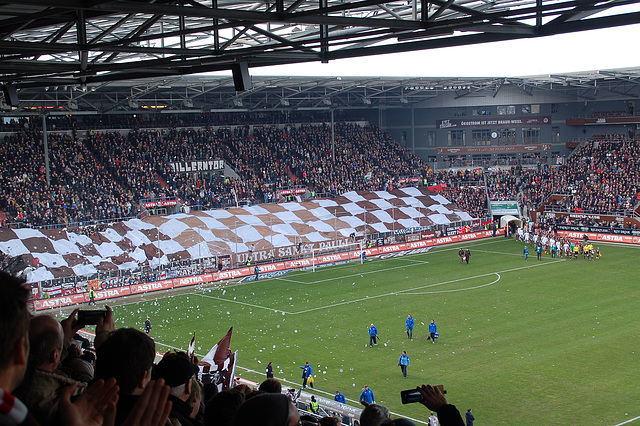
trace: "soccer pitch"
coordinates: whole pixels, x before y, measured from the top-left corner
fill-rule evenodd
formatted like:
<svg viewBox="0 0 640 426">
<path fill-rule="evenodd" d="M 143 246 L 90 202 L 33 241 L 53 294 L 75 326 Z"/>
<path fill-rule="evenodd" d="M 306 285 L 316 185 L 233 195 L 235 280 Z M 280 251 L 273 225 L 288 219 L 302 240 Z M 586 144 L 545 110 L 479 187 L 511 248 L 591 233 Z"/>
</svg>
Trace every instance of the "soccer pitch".
<svg viewBox="0 0 640 426">
<path fill-rule="evenodd" d="M 151 317 L 158 352 L 165 352 L 169 347 L 185 349 L 195 330 L 197 354 L 204 355 L 233 325 L 232 350 L 239 350 L 237 375 L 260 383 L 265 378 L 264 369 L 273 360 L 275 376 L 286 386 L 301 387 L 301 365 L 308 360 L 314 369 L 316 394 L 331 398 L 339 389 L 354 406 L 365 384 L 374 391 L 376 402 L 388 406 L 393 413 L 425 423 L 429 411 L 420 404 L 401 405 L 400 391 L 421 384 L 444 384 L 449 402 L 456 405 L 462 414 L 471 407 L 479 425 L 592 424 L 616 425 L 640 416 L 640 387 L 637 382 L 640 348 L 638 313 L 640 309 L 639 248 L 600 244 L 603 257 L 597 261 L 553 259 L 548 255 L 538 262 L 533 249 L 525 263 L 521 244 L 511 239 L 497 238 L 480 241 L 436 247 L 425 253 L 342 265 L 310 271 L 298 271 L 278 278 L 218 287 L 211 286 L 184 294 L 146 295 L 157 299 L 114 307 L 116 325 L 141 328 L 147 315 Z M 404 349 L 410 357 L 407 379 L 403 378 L 397 361 Z M 440 337 L 434 345 L 426 339 L 430 319 L 436 321 Z M 369 348 L 368 326 L 373 322 L 379 330 L 379 345 Z M 412 342 L 405 333 L 405 319 L 409 313 L 416 319 Z M 457 253 L 460 247 L 471 249 L 471 263 L 461 265 Z"/>
</svg>

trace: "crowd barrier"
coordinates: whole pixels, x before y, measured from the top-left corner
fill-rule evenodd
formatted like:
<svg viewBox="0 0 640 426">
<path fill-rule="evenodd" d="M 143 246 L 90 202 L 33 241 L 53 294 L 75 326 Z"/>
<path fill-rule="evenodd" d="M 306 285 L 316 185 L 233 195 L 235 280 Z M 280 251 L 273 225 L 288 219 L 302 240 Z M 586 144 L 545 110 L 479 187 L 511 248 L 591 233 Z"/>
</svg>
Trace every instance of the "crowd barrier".
<svg viewBox="0 0 640 426">
<path fill-rule="evenodd" d="M 255 274 L 255 265 L 216 272 L 144 283 L 128 285 L 96 291 L 96 296 L 95 300 L 99 301 L 133 295 L 197 285 L 240 278 Z M 395 244 L 363 249 L 367 257 L 383 254 L 410 250 L 479 239 L 493 236 L 493 231 L 480 231 L 469 233 Z M 341 253 L 336 253 L 279 262 L 259 264 L 260 273 L 265 273 L 311 267 L 326 264 L 360 258 L 361 250 L 355 250 Z M 33 301 L 34 311 L 56 308 L 89 302 L 89 294 L 83 293 L 44 299 L 37 299 Z M 501 235 L 500 231 L 495 235 Z"/>
</svg>

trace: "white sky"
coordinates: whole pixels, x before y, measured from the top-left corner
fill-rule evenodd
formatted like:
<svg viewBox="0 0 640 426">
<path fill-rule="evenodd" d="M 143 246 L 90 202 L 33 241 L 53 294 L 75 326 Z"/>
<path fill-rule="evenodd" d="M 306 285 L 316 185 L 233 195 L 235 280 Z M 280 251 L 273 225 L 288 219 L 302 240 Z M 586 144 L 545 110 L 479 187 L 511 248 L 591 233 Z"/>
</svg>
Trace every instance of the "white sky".
<svg viewBox="0 0 640 426">
<path fill-rule="evenodd" d="M 441 77 L 445 76 L 462 77 L 509 77 L 567 73 L 571 72 L 640 67 L 640 55 L 637 50 L 637 44 L 640 39 L 640 24 L 628 26 L 531 39 L 465 46 L 332 61 L 327 64 L 317 63 L 298 64 L 256 68 L 250 68 L 251 76 L 324 76 L 347 77 L 377 76 L 384 77 Z"/>
</svg>

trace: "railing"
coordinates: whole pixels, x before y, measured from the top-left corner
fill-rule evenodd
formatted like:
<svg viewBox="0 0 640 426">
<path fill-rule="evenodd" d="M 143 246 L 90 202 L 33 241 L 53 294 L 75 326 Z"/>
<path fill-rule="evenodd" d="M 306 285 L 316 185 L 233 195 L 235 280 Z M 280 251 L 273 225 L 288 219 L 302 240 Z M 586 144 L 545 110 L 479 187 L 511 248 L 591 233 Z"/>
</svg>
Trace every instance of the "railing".
<svg viewBox="0 0 640 426">
<path fill-rule="evenodd" d="M 543 212 L 556 213 L 573 213 L 578 214 L 601 215 L 609 216 L 626 217 L 634 217 L 633 214 L 634 212 L 630 209 L 626 209 L 606 210 L 608 211 L 593 209 L 585 209 L 581 208 L 577 209 L 574 208 L 570 208 L 556 204 L 545 204 Z"/>
<path fill-rule="evenodd" d="M 65 228 L 70 229 L 81 228 L 89 226 L 96 226 L 104 224 L 108 224 L 139 218 L 141 217 L 140 212 L 135 215 L 122 217 L 103 219 L 97 219 L 85 221 L 61 223 L 40 225 L 36 225 L 19 221 L 5 222 L 5 226 L 9 228 L 20 229 L 20 228 L 43 229 L 56 229 Z"/>
<path fill-rule="evenodd" d="M 467 159 L 463 158 L 450 161 L 446 159 L 442 161 L 438 161 L 438 165 L 437 170 L 458 169 L 468 169 L 498 167 L 527 166 L 536 166 L 539 164 L 548 164 L 552 160 L 551 156 L 538 158 L 532 158 L 520 157 L 516 154 L 513 154 L 506 157 L 495 158 L 489 159 L 485 158 L 475 159 L 477 158 Z"/>
</svg>

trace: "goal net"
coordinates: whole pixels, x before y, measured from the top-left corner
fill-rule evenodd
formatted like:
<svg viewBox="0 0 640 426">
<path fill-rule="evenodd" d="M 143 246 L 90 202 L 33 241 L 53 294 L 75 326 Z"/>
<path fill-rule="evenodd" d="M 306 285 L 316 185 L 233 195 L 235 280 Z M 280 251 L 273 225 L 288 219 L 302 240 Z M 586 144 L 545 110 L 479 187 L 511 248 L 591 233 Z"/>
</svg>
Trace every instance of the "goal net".
<svg viewBox="0 0 640 426">
<path fill-rule="evenodd" d="M 366 257 L 364 253 L 364 241 L 358 241 L 356 242 L 344 244 L 337 246 L 314 249 L 312 251 L 312 269 L 314 273 L 318 266 L 337 263 L 339 262 L 358 261 L 363 263 Z"/>
</svg>

